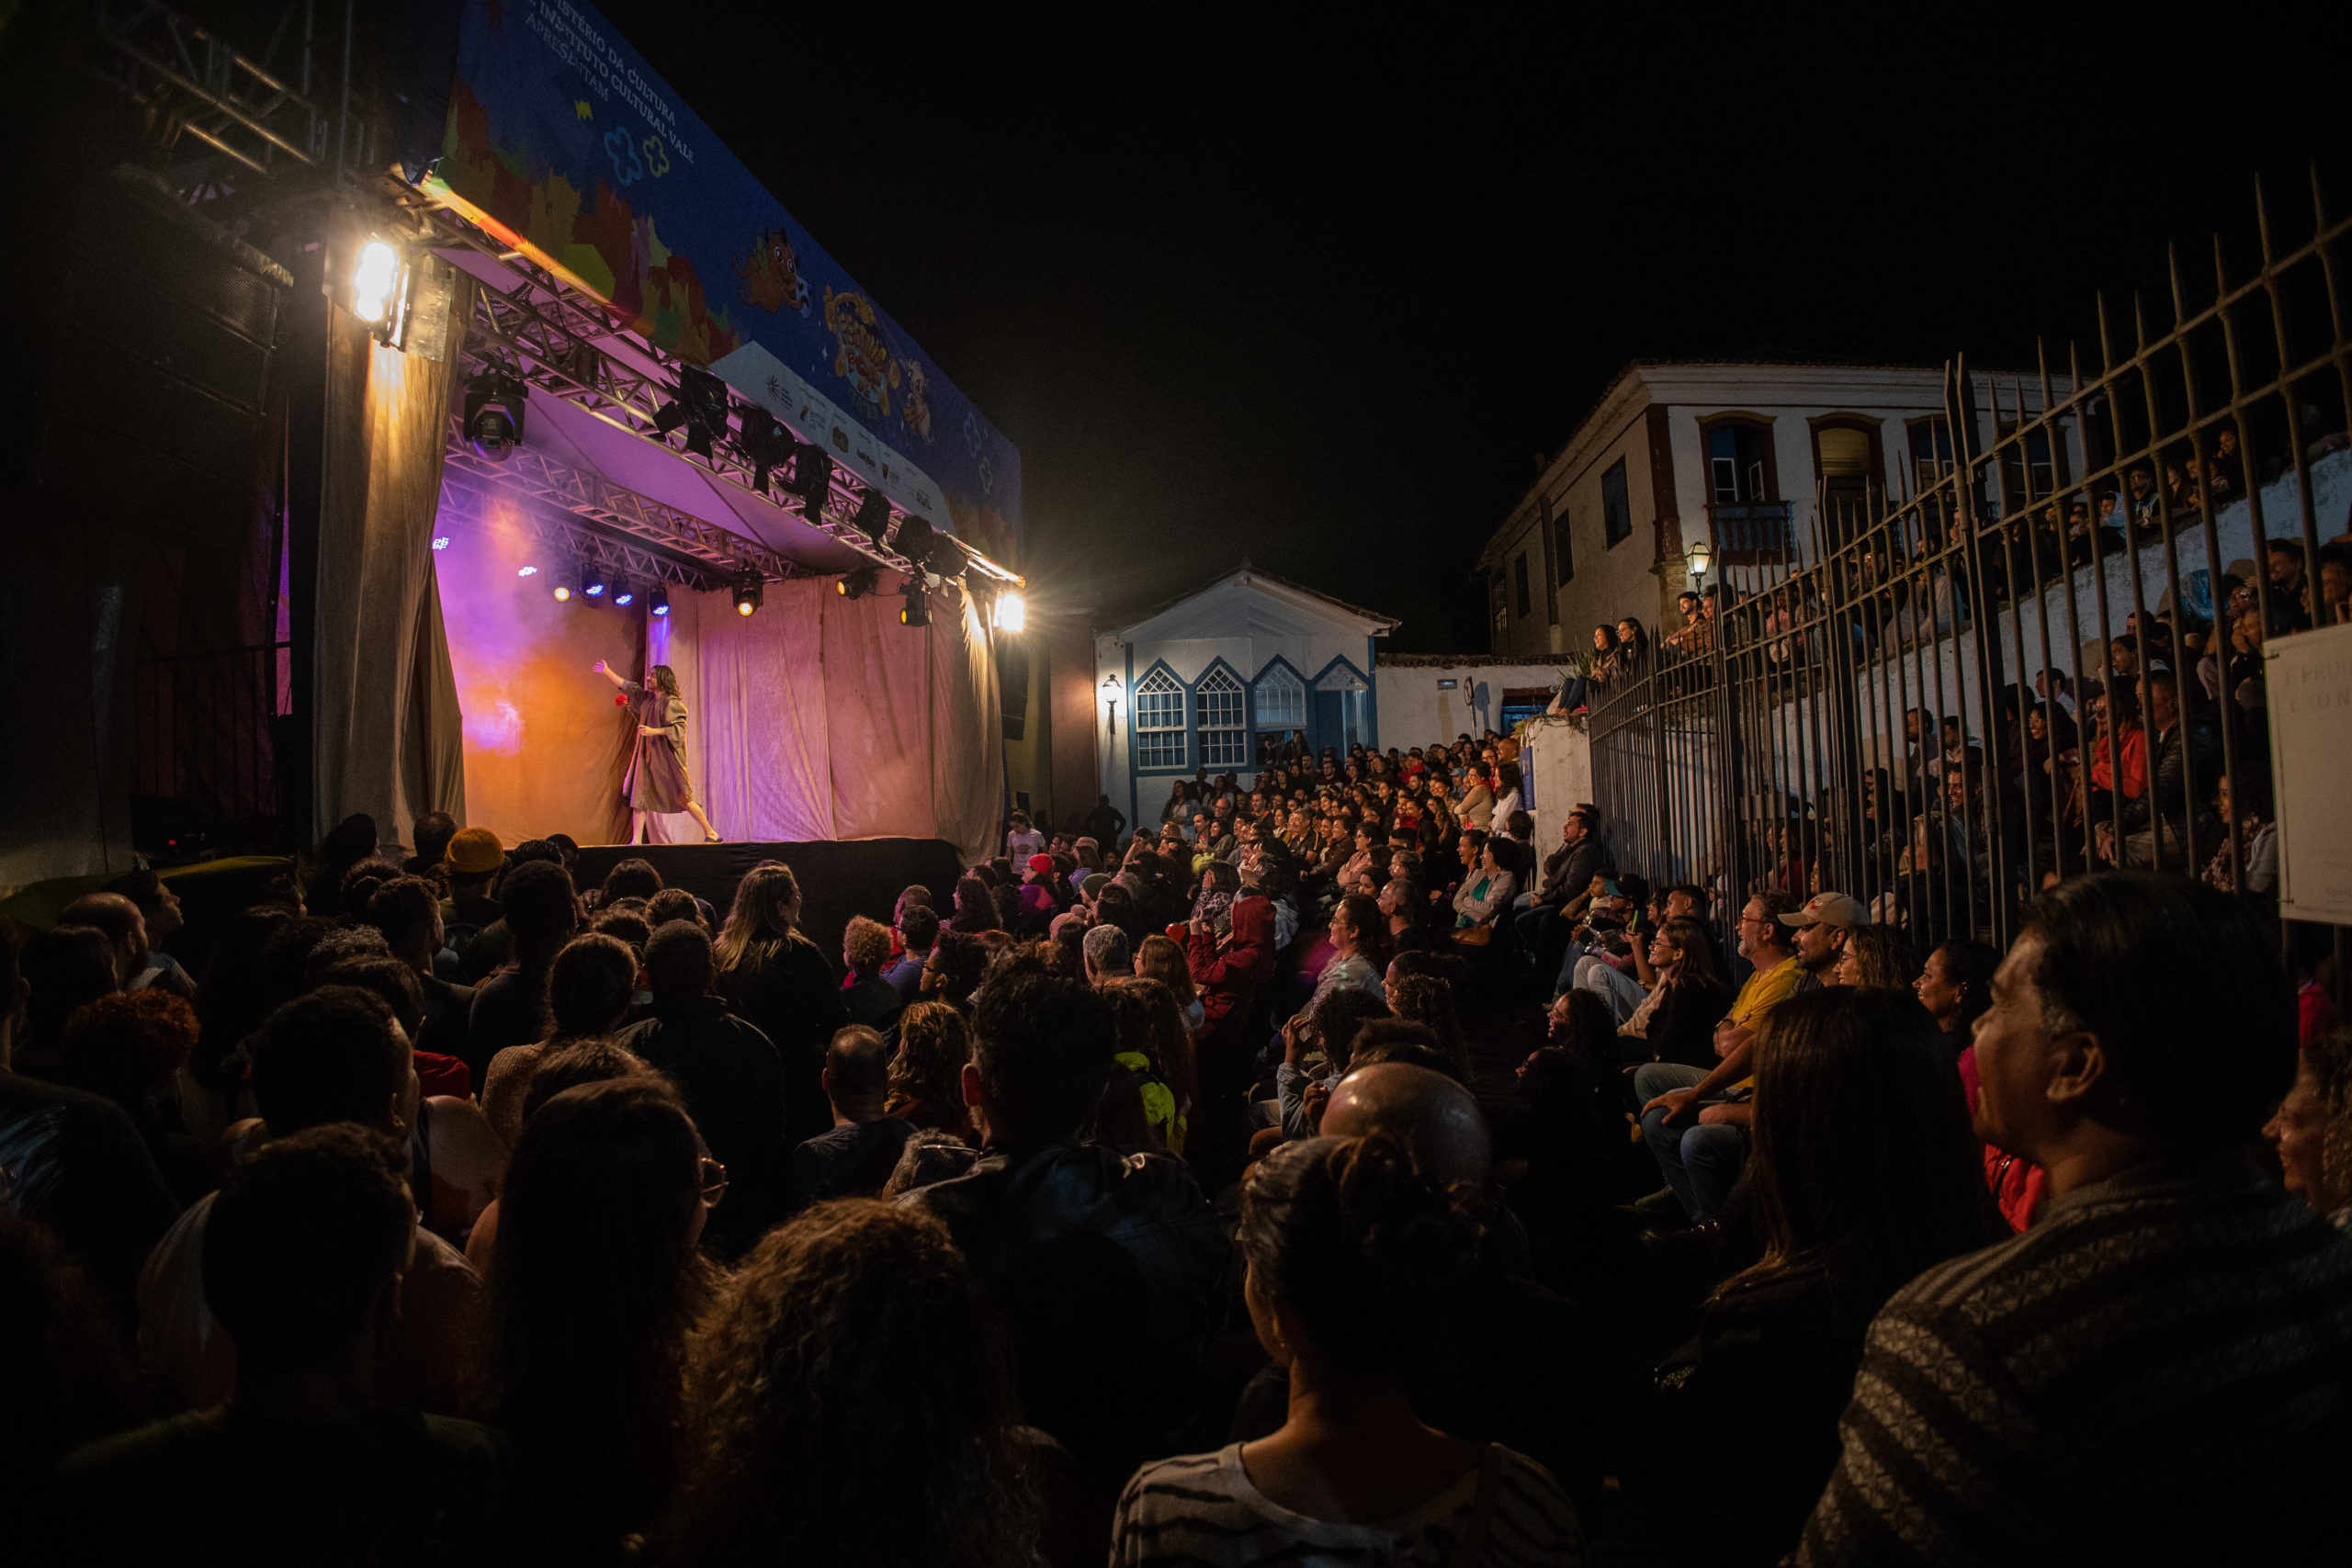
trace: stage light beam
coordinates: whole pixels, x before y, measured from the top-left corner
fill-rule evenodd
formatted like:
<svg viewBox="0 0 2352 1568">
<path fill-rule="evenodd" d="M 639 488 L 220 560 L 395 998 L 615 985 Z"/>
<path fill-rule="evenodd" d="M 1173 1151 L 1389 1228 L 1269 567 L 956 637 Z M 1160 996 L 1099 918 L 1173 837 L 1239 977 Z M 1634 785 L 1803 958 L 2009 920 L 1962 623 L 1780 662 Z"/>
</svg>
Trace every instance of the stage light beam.
<svg viewBox="0 0 2352 1568">
<path fill-rule="evenodd" d="M 353 275 L 354 314 L 372 326 L 386 321 L 390 316 L 402 269 L 398 249 L 382 240 L 371 240 L 362 247 Z"/>
</svg>

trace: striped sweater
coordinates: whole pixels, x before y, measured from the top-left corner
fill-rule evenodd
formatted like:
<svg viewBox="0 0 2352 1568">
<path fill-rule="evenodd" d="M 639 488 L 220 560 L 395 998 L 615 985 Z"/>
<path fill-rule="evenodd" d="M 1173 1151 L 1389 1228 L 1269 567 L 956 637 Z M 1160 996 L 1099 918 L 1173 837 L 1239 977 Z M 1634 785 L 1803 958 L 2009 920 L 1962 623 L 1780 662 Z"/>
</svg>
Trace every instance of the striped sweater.
<svg viewBox="0 0 2352 1568">
<path fill-rule="evenodd" d="M 1804 1568 L 1841 1564 L 2199 1563 L 2295 1560 L 2298 1548 L 2338 1526 L 2339 1491 L 2352 1470 L 2352 1244 L 2236 1154 L 2131 1170 L 2051 1201 L 2028 1233 L 1922 1274 L 1875 1316 L 1850 1404 L 1841 1420 L 1842 1458 L 1792 1561 Z"/>
<path fill-rule="evenodd" d="M 1371 1523 L 1336 1523 L 1298 1515 L 1266 1497 L 1251 1482 L 1236 1443 L 1219 1451 L 1175 1458 L 1143 1467 L 1130 1481 L 1120 1498 L 1110 1560 L 1114 1568 L 1252 1568 L 1278 1563 L 1287 1568 L 1570 1568 L 1583 1562 L 1583 1540 L 1573 1508 L 1543 1466 L 1498 1445 L 1488 1445 L 1485 1461 L 1452 1485 L 1396 1517 Z"/>
</svg>

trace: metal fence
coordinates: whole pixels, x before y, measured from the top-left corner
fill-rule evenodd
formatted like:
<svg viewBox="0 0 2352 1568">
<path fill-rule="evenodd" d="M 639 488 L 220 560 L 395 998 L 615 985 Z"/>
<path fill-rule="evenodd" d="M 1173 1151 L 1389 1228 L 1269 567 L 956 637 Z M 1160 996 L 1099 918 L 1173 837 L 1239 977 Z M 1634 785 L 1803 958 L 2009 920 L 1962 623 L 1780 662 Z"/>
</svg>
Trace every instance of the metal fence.
<svg viewBox="0 0 2352 1568">
<path fill-rule="evenodd" d="M 1739 540 L 1700 626 L 1653 649 L 1648 668 L 1600 692 L 1589 715 L 1597 795 L 1619 864 L 1662 881 L 1706 884 L 1725 925 L 1751 892 L 1849 891 L 1926 947 L 1955 934 L 2007 944 L 2024 897 L 2056 877 L 2112 863 L 2199 874 L 2275 905 L 2264 833 L 2271 818 L 2262 641 L 2340 615 L 2352 489 L 2352 375 L 2342 274 L 2347 224 L 2328 216 L 2314 180 L 2311 240 L 2278 250 L 2257 191 L 2261 265 L 2233 277 L 2217 242 L 2211 301 L 2191 303 L 2174 261 L 2170 327 L 2154 332 L 2138 303 L 2121 322 L 2101 307 L 2096 364 L 1996 377 L 1949 364 L 1942 420 L 1900 495 L 1821 496 L 1812 522 L 1761 556 Z"/>
</svg>

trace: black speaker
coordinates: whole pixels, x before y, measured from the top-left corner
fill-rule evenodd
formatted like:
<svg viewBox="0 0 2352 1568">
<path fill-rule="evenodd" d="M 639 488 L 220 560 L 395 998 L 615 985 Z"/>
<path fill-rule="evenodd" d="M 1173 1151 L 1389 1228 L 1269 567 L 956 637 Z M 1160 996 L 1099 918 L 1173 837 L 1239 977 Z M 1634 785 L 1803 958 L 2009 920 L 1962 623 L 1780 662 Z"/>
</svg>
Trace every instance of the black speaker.
<svg viewBox="0 0 2352 1568">
<path fill-rule="evenodd" d="M 93 183 L 60 276 L 60 297 L 43 389 L 36 471 L 40 484 L 119 525 L 188 542 L 235 545 L 251 527 L 256 501 L 258 447 L 265 433 L 269 372 L 292 277 L 266 255 L 187 208 L 156 175 L 127 165 Z"/>
</svg>

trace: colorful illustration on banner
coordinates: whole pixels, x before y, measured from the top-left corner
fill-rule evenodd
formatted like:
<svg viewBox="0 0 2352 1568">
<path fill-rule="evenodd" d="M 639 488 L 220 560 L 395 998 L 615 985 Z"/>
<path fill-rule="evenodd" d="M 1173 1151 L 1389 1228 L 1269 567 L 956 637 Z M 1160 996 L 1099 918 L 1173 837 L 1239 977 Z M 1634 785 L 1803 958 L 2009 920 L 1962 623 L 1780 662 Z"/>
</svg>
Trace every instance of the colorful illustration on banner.
<svg viewBox="0 0 2352 1568">
<path fill-rule="evenodd" d="M 906 389 L 901 412 L 902 421 L 908 429 L 928 444 L 932 438 L 932 412 L 926 398 L 927 378 L 921 362 L 907 359 L 904 364 Z"/>
<path fill-rule="evenodd" d="M 738 258 L 734 266 L 744 286 L 745 301 L 771 313 L 786 308 L 804 317 L 811 312 L 808 287 L 799 275 L 797 254 L 784 229 L 780 226 L 757 237 L 750 258 Z"/>
<path fill-rule="evenodd" d="M 854 412 L 864 418 L 878 421 L 890 417 L 890 391 L 900 384 L 901 375 L 897 360 L 876 329 L 876 311 L 864 294 L 845 291 L 837 293 L 828 287 L 824 302 L 824 322 L 837 342 L 833 372 L 847 382 Z"/>
</svg>

